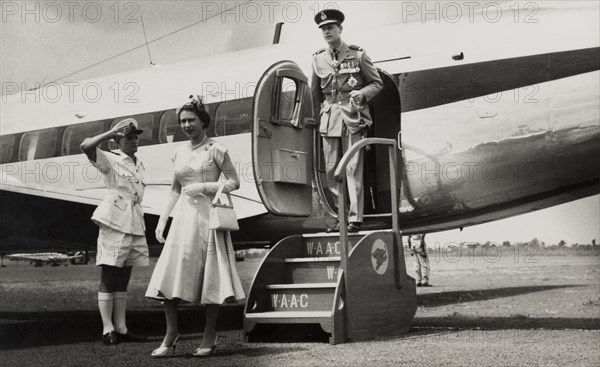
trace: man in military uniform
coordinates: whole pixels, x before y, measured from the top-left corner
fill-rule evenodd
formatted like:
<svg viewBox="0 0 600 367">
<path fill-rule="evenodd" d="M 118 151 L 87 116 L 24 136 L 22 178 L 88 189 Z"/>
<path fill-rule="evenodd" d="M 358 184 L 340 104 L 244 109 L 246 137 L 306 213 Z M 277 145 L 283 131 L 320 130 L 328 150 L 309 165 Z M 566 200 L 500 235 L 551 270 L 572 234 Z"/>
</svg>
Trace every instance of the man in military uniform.
<svg viewBox="0 0 600 367">
<path fill-rule="evenodd" d="M 343 29 L 344 14 L 338 10 L 328 9 L 317 13 L 315 20 L 329 47 L 318 50 L 313 56 L 312 93 L 315 113 L 320 110 L 320 132 L 323 139 L 323 148 L 329 189 L 336 200 L 338 196 L 337 184 L 334 178 L 334 173 L 343 154 L 354 144 L 367 136 L 367 131 L 372 121 L 367 103 L 381 91 L 383 84 L 376 69 L 364 50 L 358 46 L 345 44 L 340 37 Z M 364 199 L 363 184 L 363 167 L 364 153 L 361 149 L 350 161 L 346 171 L 348 192 L 350 201 L 348 231 L 353 232 L 359 231 L 363 218 Z M 335 230 L 340 230 L 338 225 Z"/>
<path fill-rule="evenodd" d="M 126 328 L 126 318 L 127 290 L 133 266 L 149 266 L 149 257 L 145 234 L 145 225 L 141 203 L 144 193 L 144 166 L 136 154 L 138 147 L 138 135 L 144 132 L 138 128 L 138 122 L 131 117 L 116 124 L 110 131 L 85 139 L 80 147 L 92 164 L 103 174 L 109 193 L 93 213 L 92 219 L 99 227 L 96 265 L 101 266 L 101 280 L 98 295 L 98 304 L 103 324 L 102 341 L 107 345 L 130 341 L 143 341 L 147 338 L 136 335 Z M 118 152 L 107 152 L 97 149 L 99 145 L 112 138 L 120 148 Z"/>
<path fill-rule="evenodd" d="M 426 287 L 430 286 L 429 281 L 430 266 L 429 259 L 427 255 L 426 245 L 425 240 L 425 234 L 417 234 L 408 237 L 408 246 L 412 256 L 414 257 L 414 262 L 415 270 L 417 277 L 417 287 L 425 286 Z"/>
</svg>

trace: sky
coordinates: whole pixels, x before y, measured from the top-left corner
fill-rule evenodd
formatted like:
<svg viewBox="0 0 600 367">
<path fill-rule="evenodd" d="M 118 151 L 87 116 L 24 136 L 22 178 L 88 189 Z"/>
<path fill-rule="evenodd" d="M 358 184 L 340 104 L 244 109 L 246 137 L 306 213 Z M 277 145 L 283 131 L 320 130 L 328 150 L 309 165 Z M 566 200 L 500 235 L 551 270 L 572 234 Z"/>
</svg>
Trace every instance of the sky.
<svg viewBox="0 0 600 367">
<path fill-rule="evenodd" d="M 213 54 L 266 45 L 271 42 L 276 22 L 285 22 L 281 43 L 310 39 L 315 40 L 315 49 L 324 46 L 321 36 L 313 21 L 314 14 L 323 8 L 338 7 L 346 13 L 344 36 L 347 41 L 363 28 L 400 22 L 434 21 L 456 16 L 460 11 L 461 21 L 468 19 L 469 12 L 482 8 L 495 10 L 498 5 L 504 10 L 502 16 L 523 17 L 534 14 L 535 8 L 523 9 L 517 13 L 511 2 L 502 1 L 486 2 L 473 1 L 475 9 L 468 8 L 467 2 L 453 1 L 429 2 L 413 1 L 143 1 L 2 1 L 0 79 L 5 93 L 5 85 L 16 85 L 24 89 L 33 88 L 38 83 L 75 81 L 151 67 L 149 63 L 163 65 Z M 432 234 L 429 241 L 452 242 L 479 242 L 526 241 L 537 238 L 550 244 L 564 240 L 568 243 L 591 243 L 592 239 L 600 240 L 600 196 L 596 195 L 559 206 L 478 226 Z M 556 7 L 597 7 L 598 1 L 572 2 L 550 1 L 528 2 L 535 6 Z"/>
</svg>

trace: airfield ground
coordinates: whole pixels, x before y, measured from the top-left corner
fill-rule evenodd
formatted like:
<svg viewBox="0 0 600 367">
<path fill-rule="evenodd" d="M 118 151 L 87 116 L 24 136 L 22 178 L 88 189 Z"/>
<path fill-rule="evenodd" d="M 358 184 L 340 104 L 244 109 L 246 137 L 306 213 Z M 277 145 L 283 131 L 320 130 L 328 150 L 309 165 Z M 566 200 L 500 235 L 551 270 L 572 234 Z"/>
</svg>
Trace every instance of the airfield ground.
<svg viewBox="0 0 600 367">
<path fill-rule="evenodd" d="M 216 355 L 200 360 L 190 357 L 201 337 L 203 309 L 190 306 L 181 307 L 180 315 L 181 332 L 184 336 L 178 347 L 178 354 L 167 360 L 153 360 L 148 354 L 160 344 L 164 328 L 161 303 L 143 298 L 154 265 L 134 270 L 130 288 L 128 323 L 133 330 L 151 337 L 146 343 L 105 346 L 99 342 L 100 322 L 95 300 L 99 271 L 92 265 L 35 268 L 26 263 L 7 263 L 7 267 L 0 269 L 0 363 L 4 366 L 130 366 L 145 365 L 269 366 L 424 365 L 561 365 L 600 366 L 600 256 L 522 256 L 504 251 L 501 256 L 491 258 L 463 256 L 459 258 L 430 255 L 433 288 L 418 288 L 418 309 L 410 332 L 402 337 L 380 339 L 332 346 L 324 342 L 289 338 L 286 342 L 244 343 L 241 329 L 242 305 L 222 306 L 219 318 L 220 339 Z M 257 258 L 237 263 L 246 290 L 259 263 Z M 407 256 L 407 266 L 412 276 L 412 259 Z"/>
</svg>

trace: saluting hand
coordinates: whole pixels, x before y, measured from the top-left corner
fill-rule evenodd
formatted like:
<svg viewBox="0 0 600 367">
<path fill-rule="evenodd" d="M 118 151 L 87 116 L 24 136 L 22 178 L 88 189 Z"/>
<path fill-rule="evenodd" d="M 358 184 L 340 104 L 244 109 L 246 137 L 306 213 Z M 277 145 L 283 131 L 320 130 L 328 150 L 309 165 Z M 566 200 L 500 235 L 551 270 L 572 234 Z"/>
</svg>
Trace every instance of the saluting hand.
<svg viewBox="0 0 600 367">
<path fill-rule="evenodd" d="M 124 133 L 127 126 L 117 127 L 116 126 L 111 129 L 111 134 L 113 138 L 115 138 L 119 139 L 124 137 L 125 135 Z"/>
</svg>

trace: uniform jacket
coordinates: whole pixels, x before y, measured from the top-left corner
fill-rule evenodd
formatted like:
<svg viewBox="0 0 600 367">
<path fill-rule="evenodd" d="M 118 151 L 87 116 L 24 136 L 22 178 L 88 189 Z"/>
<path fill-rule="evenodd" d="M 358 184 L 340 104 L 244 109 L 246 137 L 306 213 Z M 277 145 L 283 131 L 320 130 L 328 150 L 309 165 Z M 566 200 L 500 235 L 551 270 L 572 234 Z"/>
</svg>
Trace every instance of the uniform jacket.
<svg viewBox="0 0 600 367">
<path fill-rule="evenodd" d="M 92 220 L 97 224 L 103 224 L 124 233 L 139 235 L 145 235 L 145 225 L 141 203 L 143 199 L 145 185 L 144 180 L 145 169 L 139 157 L 136 164 L 130 157 L 122 153 L 105 152 L 96 148 L 96 162 L 91 162 L 104 176 L 105 182 L 108 188 L 108 194 L 93 213 Z"/>
<path fill-rule="evenodd" d="M 369 126 L 373 124 L 367 103 L 381 91 L 383 84 L 379 75 L 371 60 L 363 49 L 357 46 L 347 44 L 343 42 L 339 50 L 337 62 L 334 62 L 332 51 L 328 48 L 319 50 L 313 56 L 313 70 L 311 83 L 314 107 L 314 111 L 320 111 L 320 132 L 323 136 L 334 137 L 341 137 L 343 123 L 346 125 L 350 133 L 354 134 L 365 126 L 359 126 L 360 121 Z M 363 108 L 361 112 L 354 111 L 347 95 L 351 90 L 359 90 L 364 94 Z"/>
</svg>

